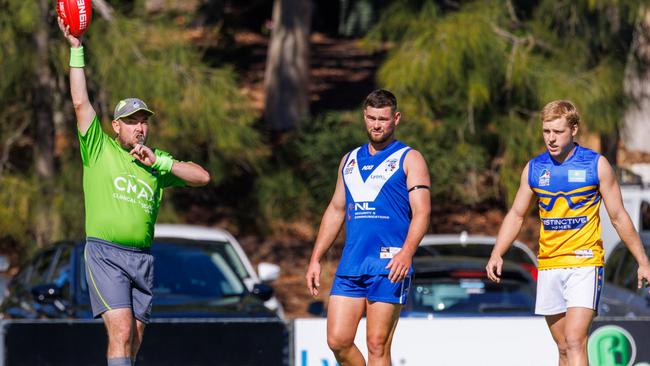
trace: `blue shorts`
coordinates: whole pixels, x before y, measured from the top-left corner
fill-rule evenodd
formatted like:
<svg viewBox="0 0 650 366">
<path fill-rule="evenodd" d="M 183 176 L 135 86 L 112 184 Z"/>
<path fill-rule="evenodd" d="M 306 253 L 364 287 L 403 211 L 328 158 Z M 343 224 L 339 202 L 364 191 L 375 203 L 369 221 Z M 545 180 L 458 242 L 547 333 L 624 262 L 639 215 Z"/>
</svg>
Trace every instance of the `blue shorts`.
<svg viewBox="0 0 650 366">
<path fill-rule="evenodd" d="M 374 301 L 398 304 L 405 304 L 411 282 L 411 277 L 409 276 L 397 283 L 391 283 L 387 275 L 370 275 L 348 276 L 342 276 L 336 275 L 331 290 L 330 295 L 365 298 L 370 301 Z"/>
</svg>

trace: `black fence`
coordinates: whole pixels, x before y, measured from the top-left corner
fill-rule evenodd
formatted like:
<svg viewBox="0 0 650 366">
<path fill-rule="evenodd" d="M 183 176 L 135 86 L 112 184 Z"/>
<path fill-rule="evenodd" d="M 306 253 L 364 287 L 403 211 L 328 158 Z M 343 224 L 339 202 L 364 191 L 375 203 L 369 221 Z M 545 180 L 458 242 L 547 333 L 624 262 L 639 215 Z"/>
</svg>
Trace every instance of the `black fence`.
<svg viewBox="0 0 650 366">
<path fill-rule="evenodd" d="M 231 366 L 289 366 L 294 357 L 290 350 L 293 336 L 288 325 L 278 319 L 194 319 L 155 320 L 147 326 L 143 343 L 136 364 L 140 366 L 152 365 L 161 366 L 169 365 L 196 366 L 210 365 Z M 105 328 L 101 321 L 75 320 L 10 320 L 1 322 L 0 337 L 0 366 L 58 366 L 93 365 L 102 366 L 106 364 L 105 354 L 107 341 Z M 636 320 L 598 318 L 594 321 L 589 339 L 589 356 L 591 364 L 620 366 L 650 362 L 650 319 Z"/>
<path fill-rule="evenodd" d="M 167 320 L 156 320 L 147 326 L 142 346 L 137 359 L 137 365 L 175 366 L 212 365 L 235 366 L 283 366 L 289 364 L 289 333 L 285 323 L 276 319 L 252 319 L 205 320 L 171 319 Z M 106 365 L 106 352 L 107 338 L 104 326 L 100 321 L 73 320 L 69 321 L 17 321 L 2 321 L 2 346 L 0 365 L 9 366 L 27 366 L 34 365 L 45 366 Z"/>
</svg>

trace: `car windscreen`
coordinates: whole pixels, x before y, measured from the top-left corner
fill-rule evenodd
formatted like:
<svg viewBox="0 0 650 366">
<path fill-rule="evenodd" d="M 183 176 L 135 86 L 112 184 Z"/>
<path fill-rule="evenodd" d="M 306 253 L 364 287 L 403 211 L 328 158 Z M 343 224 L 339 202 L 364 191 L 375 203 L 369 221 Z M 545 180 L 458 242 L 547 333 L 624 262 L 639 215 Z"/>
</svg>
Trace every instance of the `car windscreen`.
<svg viewBox="0 0 650 366">
<path fill-rule="evenodd" d="M 456 275 L 447 272 L 427 273 L 416 275 L 410 290 L 410 306 L 412 311 L 430 313 L 447 313 L 480 314 L 522 312 L 533 312 L 535 296 L 532 282 L 517 278 L 509 278 L 503 275 L 501 283 L 497 284 L 490 281 L 486 277 Z"/>
<path fill-rule="evenodd" d="M 232 246 L 225 242 L 211 242 L 207 243 L 184 239 L 172 240 L 156 240 L 152 246 L 151 252 L 154 257 L 154 286 L 153 291 L 156 298 L 170 300 L 175 299 L 179 301 L 208 300 L 244 295 L 247 291 L 234 263 L 239 263 Z M 85 277 L 85 265 L 83 261 L 83 256 L 79 256 L 81 261 L 79 274 L 81 291 L 87 294 L 88 289 Z"/>
<path fill-rule="evenodd" d="M 226 243 L 212 242 L 208 245 L 203 243 L 194 244 L 189 241 L 156 241 L 152 247 L 151 253 L 154 257 L 154 296 L 160 298 L 199 298 L 210 299 L 242 295 L 247 291 L 241 279 L 232 264 L 231 246 Z"/>
<path fill-rule="evenodd" d="M 461 256 L 479 258 L 489 258 L 494 245 L 470 243 L 462 245 L 459 243 L 450 243 L 448 244 L 420 245 L 416 252 L 416 256 Z M 503 257 L 504 260 L 519 263 L 531 264 L 533 263 L 528 254 L 521 249 L 515 246 L 512 246 Z"/>
<path fill-rule="evenodd" d="M 151 248 L 155 248 L 158 243 L 162 244 L 175 243 L 186 245 L 213 246 L 222 254 L 223 258 L 241 279 L 245 279 L 251 277 L 240 257 L 233 246 L 228 241 L 201 240 L 167 237 L 155 238 Z"/>
</svg>

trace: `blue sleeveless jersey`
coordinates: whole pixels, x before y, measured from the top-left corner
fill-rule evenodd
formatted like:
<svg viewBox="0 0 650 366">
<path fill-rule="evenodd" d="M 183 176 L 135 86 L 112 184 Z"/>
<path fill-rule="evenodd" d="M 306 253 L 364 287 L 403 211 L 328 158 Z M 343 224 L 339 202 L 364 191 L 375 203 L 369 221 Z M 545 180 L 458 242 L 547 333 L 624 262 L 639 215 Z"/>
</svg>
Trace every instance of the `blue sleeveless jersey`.
<svg viewBox="0 0 650 366">
<path fill-rule="evenodd" d="M 603 266 L 603 256 L 599 210 L 602 199 L 599 190 L 599 182 L 597 166 L 600 154 L 576 144 L 574 152 L 567 160 L 561 163 L 556 161 L 546 152 L 529 161 L 528 183 L 538 199 L 538 208 L 541 221 L 538 260 L 538 269 L 579 267 L 584 266 Z"/>
<path fill-rule="evenodd" d="M 401 249 L 406 238 L 410 223 L 411 213 L 403 163 L 409 147 L 398 141 L 394 141 L 384 149 L 371 156 L 368 144 L 352 150 L 347 156 L 342 172 L 346 196 L 346 242 L 336 275 L 346 276 L 389 274 L 389 270 L 385 269 L 390 259 Z"/>
</svg>

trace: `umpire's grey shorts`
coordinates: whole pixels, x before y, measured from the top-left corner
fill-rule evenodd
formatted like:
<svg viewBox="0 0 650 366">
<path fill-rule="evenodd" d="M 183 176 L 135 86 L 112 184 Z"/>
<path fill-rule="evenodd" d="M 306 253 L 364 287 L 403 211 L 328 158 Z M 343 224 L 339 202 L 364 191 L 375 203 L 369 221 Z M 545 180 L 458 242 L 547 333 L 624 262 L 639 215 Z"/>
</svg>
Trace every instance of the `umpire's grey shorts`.
<svg viewBox="0 0 650 366">
<path fill-rule="evenodd" d="M 95 318 L 100 317 L 105 311 L 121 308 L 131 308 L 135 318 L 147 324 L 150 317 L 152 301 L 153 276 L 154 272 L 153 257 L 148 249 L 142 249 L 127 247 L 100 239 L 88 237 L 85 246 L 84 255 L 86 266 L 86 279 L 88 284 L 92 310 Z"/>
</svg>

